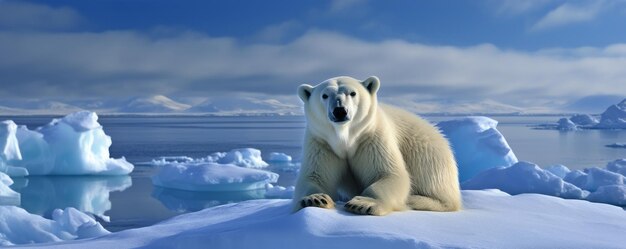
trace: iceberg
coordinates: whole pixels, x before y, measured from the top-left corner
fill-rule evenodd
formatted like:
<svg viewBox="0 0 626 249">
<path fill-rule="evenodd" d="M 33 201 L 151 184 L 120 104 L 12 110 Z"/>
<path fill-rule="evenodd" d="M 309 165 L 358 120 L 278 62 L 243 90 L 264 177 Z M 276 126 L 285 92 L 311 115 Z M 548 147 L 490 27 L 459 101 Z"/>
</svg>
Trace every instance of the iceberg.
<svg viewBox="0 0 626 249">
<path fill-rule="evenodd" d="M 575 171 L 568 173 L 564 179 L 569 182 L 577 186 L 582 189 L 590 191 L 596 191 L 599 187 L 609 185 L 625 185 L 625 177 L 620 174 L 596 167 L 587 168 L 582 171 Z"/>
<path fill-rule="evenodd" d="M 588 114 L 575 114 L 568 119 L 573 123 L 578 126 L 592 126 L 598 124 L 599 122 L 596 118 Z"/>
<path fill-rule="evenodd" d="M 0 145 L 4 144 L 5 149 L 0 157 L 0 168 L 12 176 L 35 175 L 124 175 L 129 174 L 135 167 L 123 158 L 116 159 L 110 158 L 109 151 L 112 142 L 110 137 L 104 133 L 102 127 L 98 122 L 96 113 L 87 111 L 80 111 L 66 116 L 60 119 L 53 119 L 50 123 L 31 131 L 24 126 L 17 127 L 12 121 L 4 121 L 0 127 Z"/>
<path fill-rule="evenodd" d="M 496 128 L 498 121 L 486 117 L 476 116 L 440 122 L 436 125 L 448 139 L 454 152 L 459 171 L 459 178 L 461 182 L 471 178 L 483 170 L 501 166 L 506 167 L 512 165 L 518 161 L 515 155 L 504 137 Z"/>
<path fill-rule="evenodd" d="M 619 159 L 608 163 L 606 167 L 607 169 L 607 170 L 624 175 L 625 177 L 626 175 L 626 159 Z"/>
<path fill-rule="evenodd" d="M 601 114 L 600 122 L 594 128 L 611 129 L 626 129 L 626 98 L 624 100 L 617 104 L 609 106 L 606 111 Z"/>
<path fill-rule="evenodd" d="M 282 163 L 287 163 L 292 161 L 292 157 L 284 153 L 275 152 L 271 152 L 269 158 L 267 161 L 271 162 Z"/>
<path fill-rule="evenodd" d="M 270 198 L 274 199 L 276 198 L 287 199 L 291 199 L 295 190 L 295 186 L 291 186 L 285 187 L 276 185 L 276 186 L 273 185 L 269 183 L 265 186 L 266 191 L 265 194 L 265 198 Z"/>
<path fill-rule="evenodd" d="M 9 176 L 1 172 L 0 173 L 0 205 L 20 205 L 20 194 L 11 189 L 9 186 L 11 186 L 14 182 Z"/>
<path fill-rule="evenodd" d="M 578 125 L 577 125 L 568 118 L 562 118 L 558 120 L 556 129 L 563 131 L 573 131 L 578 130 Z"/>
<path fill-rule="evenodd" d="M 583 199 L 588 194 L 580 188 L 570 183 L 566 182 L 561 178 L 547 170 L 544 170 L 535 164 L 522 161 L 506 168 L 502 167 L 487 169 L 471 179 L 462 183 L 462 189 L 474 190 L 487 189 L 499 189 L 505 192 L 513 195 L 527 193 L 536 193 L 570 199 Z"/>
<path fill-rule="evenodd" d="M 206 248 L 209 244 L 211 248 L 318 248 L 322 247 L 341 248 L 511 248 L 621 248 L 626 242 L 623 232 L 626 228 L 626 212 L 619 207 L 576 200 L 568 200 L 539 194 L 525 194 L 512 196 L 497 190 L 463 190 L 462 195 L 465 208 L 458 212 L 403 211 L 380 217 L 354 215 L 343 210 L 340 204 L 336 209 L 306 208 L 292 214 L 291 200 L 254 200 L 214 207 L 193 213 L 183 214 L 153 226 L 122 231 L 87 240 L 66 241 L 52 244 L 36 245 L 41 248 L 88 248 L 92 249 L 125 247 L 130 248 Z"/>
<path fill-rule="evenodd" d="M 588 196 L 587 200 L 594 202 L 598 202 L 610 204 L 620 206 L 626 206 L 626 185 L 606 185 L 604 186 L 600 186 L 596 191 L 592 193 Z"/>
<path fill-rule="evenodd" d="M 109 234 L 110 233 L 91 217 L 71 207 L 63 210 L 59 209 L 53 210 L 53 220 L 46 219 L 38 215 L 30 214 L 21 208 L 13 206 L 0 206 L 0 246 L 9 246 L 13 245 L 51 242 L 98 237 Z"/>
<path fill-rule="evenodd" d="M 159 171 L 152 179 L 153 184 L 161 187 L 192 191 L 244 191 L 265 188 L 266 183 L 273 183 L 277 182 L 279 175 L 268 171 L 241 167 L 230 164 L 204 163 L 174 163 L 161 166 Z"/>
<path fill-rule="evenodd" d="M 544 169 L 546 170 L 557 176 L 561 178 L 564 178 L 571 170 L 565 166 L 560 164 L 556 165 L 553 165 L 546 168 Z"/>
<path fill-rule="evenodd" d="M 611 144 L 605 145 L 606 147 L 613 148 L 626 148 L 626 143 L 615 143 Z"/>
</svg>

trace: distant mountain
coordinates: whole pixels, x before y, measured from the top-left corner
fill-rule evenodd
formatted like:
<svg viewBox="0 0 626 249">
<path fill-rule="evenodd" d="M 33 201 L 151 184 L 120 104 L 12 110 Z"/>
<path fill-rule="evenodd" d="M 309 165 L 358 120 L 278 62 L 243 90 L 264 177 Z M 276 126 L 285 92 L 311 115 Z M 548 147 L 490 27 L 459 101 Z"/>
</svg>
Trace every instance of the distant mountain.
<svg viewBox="0 0 626 249">
<path fill-rule="evenodd" d="M 603 112 L 607 107 L 619 102 L 625 98 L 626 96 L 622 95 L 591 95 L 577 100 L 570 103 L 566 105 L 563 109 L 574 112 L 583 113 L 588 113 L 597 114 Z"/>
<path fill-rule="evenodd" d="M 303 114 L 300 105 L 284 103 L 275 99 L 260 99 L 249 97 L 237 97 L 229 96 L 227 97 L 212 97 L 201 103 L 192 107 L 187 110 L 188 113 L 208 113 L 224 115 L 260 115 L 264 114 L 283 115 L 292 115 Z"/>
<path fill-rule="evenodd" d="M 384 98 L 381 102 L 391 104 L 415 113 L 424 114 L 502 114 L 524 113 L 527 111 L 523 108 L 506 104 L 491 100 L 487 100 L 476 102 L 426 102 L 417 100 L 413 100 L 409 98 Z"/>
<path fill-rule="evenodd" d="M 161 95 L 156 95 L 148 97 L 141 97 L 135 98 L 129 101 L 123 106 L 117 109 L 116 112 L 125 113 L 171 113 L 182 112 L 190 108 L 190 105 L 185 104 L 177 102 L 165 96 Z"/>
</svg>

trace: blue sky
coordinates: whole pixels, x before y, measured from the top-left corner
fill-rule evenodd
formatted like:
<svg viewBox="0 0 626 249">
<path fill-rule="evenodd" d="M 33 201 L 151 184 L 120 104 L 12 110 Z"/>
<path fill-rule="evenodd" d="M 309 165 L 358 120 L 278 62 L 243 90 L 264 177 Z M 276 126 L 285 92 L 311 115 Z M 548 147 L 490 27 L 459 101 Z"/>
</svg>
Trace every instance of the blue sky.
<svg viewBox="0 0 626 249">
<path fill-rule="evenodd" d="M 0 55 L 0 95 L 4 98 L 41 99 L 45 98 L 92 99 L 161 94 L 180 98 L 230 94 L 273 95 L 295 96 L 295 88 L 302 83 L 315 83 L 341 74 L 361 78 L 376 74 L 384 82 L 380 92 L 387 96 L 405 96 L 418 100 L 448 101 L 452 100 L 475 101 L 486 99 L 523 106 L 563 103 L 588 95 L 609 94 L 626 95 L 626 34 L 622 24 L 626 22 L 626 0 L 582 1 L 520 0 L 367 1 L 363 0 L 323 1 L 166 1 L 159 0 L 29 1 L 0 1 Z"/>
</svg>

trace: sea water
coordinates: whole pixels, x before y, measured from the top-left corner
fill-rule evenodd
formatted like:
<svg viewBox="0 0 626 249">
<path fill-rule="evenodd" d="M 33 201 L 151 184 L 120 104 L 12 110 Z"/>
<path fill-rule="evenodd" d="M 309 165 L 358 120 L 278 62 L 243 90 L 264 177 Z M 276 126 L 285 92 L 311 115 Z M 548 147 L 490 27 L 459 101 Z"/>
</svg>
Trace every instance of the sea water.
<svg viewBox="0 0 626 249">
<path fill-rule="evenodd" d="M 112 137 L 111 156 L 115 158 L 123 156 L 136 165 L 135 170 L 128 176 L 108 177 L 96 176 L 61 176 L 29 177 L 18 179 L 11 187 L 22 194 L 21 206 L 30 212 L 49 218 L 55 208 L 73 207 L 94 214 L 105 227 L 111 231 L 147 226 L 182 213 L 197 211 L 208 207 L 251 199 L 263 198 L 264 190 L 241 192 L 203 193 L 166 189 L 153 186 L 150 177 L 159 169 L 142 163 L 160 156 L 178 156 L 203 157 L 213 152 L 228 151 L 232 149 L 249 147 L 261 149 L 265 158 L 272 152 L 281 152 L 291 155 L 297 162 L 301 157 L 301 149 L 305 125 L 304 117 L 220 117 L 198 116 L 109 116 L 101 115 L 99 121 L 104 127 L 105 132 Z M 560 116 L 494 116 L 499 122 L 498 128 L 505 137 L 519 159 L 536 163 L 543 167 L 556 164 L 563 164 L 574 170 L 597 165 L 602 167 L 609 161 L 620 158 L 626 158 L 626 149 L 609 148 L 604 145 L 619 142 L 626 142 L 626 131 L 588 130 L 569 132 L 531 129 L 530 125 L 555 122 Z M 52 117 L 37 116 L 33 117 L 2 117 L 0 120 L 12 119 L 18 124 L 24 124 L 32 129 L 49 122 Z M 275 171 L 280 174 L 278 185 L 285 186 L 293 185 L 297 173 L 292 171 Z M 448 120 L 455 117 L 425 117 L 432 122 Z"/>
</svg>

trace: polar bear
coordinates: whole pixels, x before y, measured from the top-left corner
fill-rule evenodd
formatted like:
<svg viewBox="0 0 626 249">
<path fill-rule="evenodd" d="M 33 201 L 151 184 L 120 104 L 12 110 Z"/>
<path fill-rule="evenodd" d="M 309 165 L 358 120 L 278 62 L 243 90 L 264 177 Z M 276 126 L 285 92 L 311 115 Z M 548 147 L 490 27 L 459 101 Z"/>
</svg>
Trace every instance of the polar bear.
<svg viewBox="0 0 626 249">
<path fill-rule="evenodd" d="M 344 76 L 329 79 L 314 87 L 305 83 L 298 88 L 298 95 L 304 103 L 307 124 L 304 139 L 302 163 L 294 194 L 294 212 L 306 207 L 334 208 L 334 200 L 346 201 L 344 208 L 352 213 L 372 215 L 385 215 L 391 212 L 409 209 L 436 211 L 457 211 L 462 207 L 456 162 L 448 142 L 439 131 L 428 122 L 415 115 L 400 109 L 378 103 L 377 92 L 380 86 L 380 81 L 375 75 L 363 81 Z"/>
</svg>

